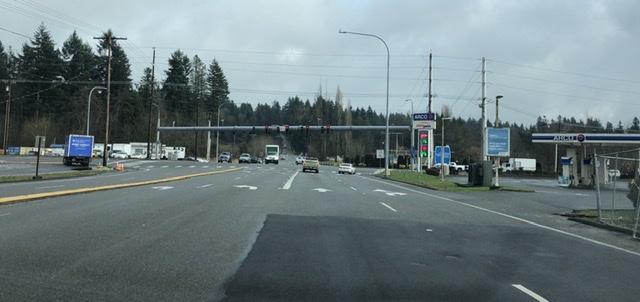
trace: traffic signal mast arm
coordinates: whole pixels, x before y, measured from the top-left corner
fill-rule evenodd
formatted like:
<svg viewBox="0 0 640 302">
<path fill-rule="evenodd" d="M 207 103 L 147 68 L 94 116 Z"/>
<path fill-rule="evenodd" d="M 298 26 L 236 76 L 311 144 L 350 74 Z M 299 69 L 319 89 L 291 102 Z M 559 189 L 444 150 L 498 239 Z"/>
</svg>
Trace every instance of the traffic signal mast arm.
<svg viewBox="0 0 640 302">
<path fill-rule="evenodd" d="M 323 132 L 328 133 L 327 129 L 331 132 L 338 131 L 384 131 L 386 126 L 337 126 L 329 125 L 321 126 L 301 125 L 297 126 L 285 125 L 274 125 L 268 126 L 262 125 L 260 126 L 192 126 L 170 127 L 159 127 L 158 131 L 164 132 L 177 131 L 205 131 L 236 132 L 247 132 L 256 133 L 261 130 L 265 133 L 277 133 L 278 130 L 285 133 L 292 133 L 297 132 L 301 133 L 312 132 Z M 389 126 L 389 130 L 400 131 L 410 131 L 410 126 Z"/>
</svg>

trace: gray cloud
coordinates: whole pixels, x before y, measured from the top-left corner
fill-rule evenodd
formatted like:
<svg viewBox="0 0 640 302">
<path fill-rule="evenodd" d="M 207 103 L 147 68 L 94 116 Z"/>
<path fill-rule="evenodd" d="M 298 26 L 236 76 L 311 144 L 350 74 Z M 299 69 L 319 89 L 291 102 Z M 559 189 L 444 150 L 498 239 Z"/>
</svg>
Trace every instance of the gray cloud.
<svg viewBox="0 0 640 302">
<path fill-rule="evenodd" d="M 233 98 L 236 102 L 269 103 L 275 100 L 284 103 L 289 95 L 312 99 L 321 86 L 331 98 L 338 85 L 354 107 L 370 107 L 384 113 L 385 97 L 386 52 L 381 42 L 367 37 L 337 34 L 339 29 L 377 34 L 388 43 L 391 54 L 391 111 L 408 112 L 411 106 L 403 100 L 413 98 L 416 111 L 426 111 L 428 53 L 434 52 L 433 71 L 434 111 L 439 111 L 442 105 L 451 106 L 456 116 L 479 118 L 480 80 L 480 57 L 487 57 L 488 98 L 503 94 L 501 120 L 533 125 L 537 116 L 556 117 L 560 115 L 585 119 L 589 117 L 628 124 L 638 112 L 640 88 L 635 71 L 640 67 L 636 57 L 640 23 L 635 15 L 640 9 L 640 1 L 460 1 L 357 1 L 320 0 L 298 1 L 273 0 L 251 1 L 141 1 L 78 2 L 74 1 L 0 1 L 0 27 L 30 36 L 42 21 L 48 27 L 59 47 L 75 29 L 83 39 L 95 45 L 91 38 L 110 28 L 118 35 L 128 37 L 123 43 L 132 64 L 134 81 L 139 79 L 143 69 L 151 64 L 152 47 L 157 47 L 156 75 L 162 78 L 170 52 L 181 49 L 190 56 L 197 54 L 208 64 L 216 57 L 228 78 Z M 26 38 L 0 30 L 0 41 L 18 51 Z M 494 119 L 492 108 L 488 118 Z"/>
</svg>

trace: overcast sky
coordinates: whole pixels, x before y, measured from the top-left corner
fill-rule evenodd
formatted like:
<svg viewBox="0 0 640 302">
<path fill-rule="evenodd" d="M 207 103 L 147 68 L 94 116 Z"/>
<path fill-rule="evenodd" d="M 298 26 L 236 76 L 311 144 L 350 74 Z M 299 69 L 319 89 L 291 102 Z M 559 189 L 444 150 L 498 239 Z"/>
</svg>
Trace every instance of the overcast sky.
<svg viewBox="0 0 640 302">
<path fill-rule="evenodd" d="M 192 57 L 197 54 L 207 65 L 217 58 L 229 82 L 231 99 L 238 103 L 272 103 L 275 99 L 282 105 L 292 95 L 311 100 L 322 87 L 322 93 L 334 100 L 338 86 L 353 107 L 370 107 L 382 114 L 386 109 L 386 49 L 380 40 L 370 37 L 338 33 L 339 29 L 376 35 L 385 40 L 390 52 L 390 112 L 410 112 L 412 99 L 415 112 L 427 112 L 429 52 L 433 53 L 432 76 L 433 111 L 439 113 L 443 105 L 450 106 L 454 116 L 480 118 L 482 93 L 481 76 L 481 58 L 486 57 L 487 117 L 492 122 L 495 118 L 495 95 L 502 95 L 499 120 L 533 125 L 539 115 L 554 119 L 559 115 L 585 120 L 589 117 L 617 125 L 619 120 L 627 127 L 635 116 L 640 117 L 640 61 L 638 55 L 640 48 L 640 0 L 591 1 L 585 0 L 562 1 L 492 0 L 479 1 L 367 0 L 169 1 L 88 1 L 0 0 L 0 39 L 5 47 L 18 51 L 36 29 L 43 22 L 60 48 L 75 29 L 83 40 L 95 45 L 94 37 L 111 28 L 116 36 L 128 38 L 120 42 L 129 57 L 134 81 L 139 81 L 144 68 L 152 66 L 152 47 L 156 47 L 156 77 L 163 79 L 170 53 L 180 49 Z"/>
</svg>

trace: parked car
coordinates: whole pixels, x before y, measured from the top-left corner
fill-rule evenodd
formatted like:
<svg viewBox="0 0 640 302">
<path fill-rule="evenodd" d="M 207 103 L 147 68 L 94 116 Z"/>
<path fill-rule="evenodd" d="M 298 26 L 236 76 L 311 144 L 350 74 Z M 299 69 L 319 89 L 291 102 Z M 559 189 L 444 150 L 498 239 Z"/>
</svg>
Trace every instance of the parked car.
<svg viewBox="0 0 640 302">
<path fill-rule="evenodd" d="M 102 150 L 98 149 L 94 149 L 92 155 L 94 157 L 102 157 L 103 155 L 103 154 Z"/>
<path fill-rule="evenodd" d="M 621 174 L 620 170 L 614 169 L 609 169 L 608 172 L 609 176 L 612 177 L 620 178 Z"/>
<path fill-rule="evenodd" d="M 139 159 L 143 159 L 147 157 L 142 154 L 143 153 L 138 152 L 134 152 L 130 157 L 131 158 Z"/>
<path fill-rule="evenodd" d="M 248 153 L 242 153 L 239 158 L 239 163 L 251 163 L 251 155 Z"/>
<path fill-rule="evenodd" d="M 350 163 L 342 163 L 339 167 L 338 173 L 340 174 L 344 174 L 347 173 L 352 175 L 356 173 L 356 168 Z"/>
<path fill-rule="evenodd" d="M 218 158 L 218 163 L 220 163 L 225 162 L 232 163 L 232 158 L 230 152 L 221 152 Z"/>
<path fill-rule="evenodd" d="M 111 153 L 111 157 L 114 158 L 120 158 L 125 159 L 129 157 L 127 153 L 123 151 L 119 150 L 115 150 Z"/>
</svg>

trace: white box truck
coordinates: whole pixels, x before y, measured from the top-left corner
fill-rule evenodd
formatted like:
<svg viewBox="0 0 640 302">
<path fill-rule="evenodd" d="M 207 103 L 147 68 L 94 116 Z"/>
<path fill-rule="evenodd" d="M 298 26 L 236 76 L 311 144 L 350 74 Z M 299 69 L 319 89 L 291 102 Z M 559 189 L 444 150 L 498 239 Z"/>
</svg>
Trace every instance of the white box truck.
<svg viewBox="0 0 640 302">
<path fill-rule="evenodd" d="M 536 171 L 536 159 L 532 158 L 510 158 L 508 162 L 503 162 L 501 165 L 503 171 Z"/>
</svg>

